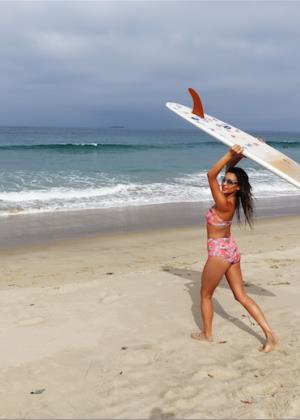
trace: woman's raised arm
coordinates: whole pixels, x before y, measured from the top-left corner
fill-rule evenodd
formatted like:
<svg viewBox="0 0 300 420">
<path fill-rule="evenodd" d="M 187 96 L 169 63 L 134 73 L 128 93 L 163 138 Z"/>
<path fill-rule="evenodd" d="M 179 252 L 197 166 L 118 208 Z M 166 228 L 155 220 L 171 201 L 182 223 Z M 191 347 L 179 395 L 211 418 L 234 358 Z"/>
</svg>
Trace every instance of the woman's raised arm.
<svg viewBox="0 0 300 420">
<path fill-rule="evenodd" d="M 229 205 L 226 198 L 224 193 L 220 189 L 217 179 L 218 175 L 225 165 L 227 166 L 229 163 L 235 161 L 233 160 L 239 161 L 242 157 L 242 147 L 238 145 L 234 145 L 225 155 L 208 170 L 207 175 L 212 195 L 218 209 L 225 212 L 229 210 L 228 207 Z"/>
</svg>

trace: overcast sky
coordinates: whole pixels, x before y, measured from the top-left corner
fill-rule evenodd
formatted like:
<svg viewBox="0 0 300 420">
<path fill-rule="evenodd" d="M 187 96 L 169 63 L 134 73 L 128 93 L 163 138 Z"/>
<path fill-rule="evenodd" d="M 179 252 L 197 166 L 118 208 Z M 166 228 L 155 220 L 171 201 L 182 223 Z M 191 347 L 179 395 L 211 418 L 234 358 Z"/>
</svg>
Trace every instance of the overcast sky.
<svg viewBox="0 0 300 420">
<path fill-rule="evenodd" d="M 245 129 L 300 131 L 300 1 L 210 1 L 155 2 L 151 1 L 45 2 L 0 2 L 0 80 L 1 96 L 0 125 L 68 126 L 101 127 L 117 124 L 132 128 L 189 128 L 188 124 L 165 108 L 165 102 L 169 101 L 192 105 L 186 88 L 193 87 L 200 92 L 205 112 Z"/>
</svg>

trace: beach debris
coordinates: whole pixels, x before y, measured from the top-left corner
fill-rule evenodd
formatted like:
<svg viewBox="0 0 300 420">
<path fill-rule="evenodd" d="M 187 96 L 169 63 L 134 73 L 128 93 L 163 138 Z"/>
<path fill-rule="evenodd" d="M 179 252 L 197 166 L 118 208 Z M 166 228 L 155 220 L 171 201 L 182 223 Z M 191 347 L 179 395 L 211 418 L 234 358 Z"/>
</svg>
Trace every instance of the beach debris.
<svg viewBox="0 0 300 420">
<path fill-rule="evenodd" d="M 240 400 L 241 403 L 247 404 L 251 404 L 254 402 L 247 400 Z"/>
<path fill-rule="evenodd" d="M 36 304 L 32 303 L 28 306 L 34 306 Z"/>
<path fill-rule="evenodd" d="M 227 343 L 227 341 L 219 341 L 218 344 L 223 344 Z"/>
<path fill-rule="evenodd" d="M 120 370 L 119 375 L 122 375 L 123 373 L 123 371 L 121 371 Z"/>
<path fill-rule="evenodd" d="M 113 272 L 107 272 L 106 275 L 113 275 L 115 273 Z"/>
<path fill-rule="evenodd" d="M 30 394 L 34 394 L 34 395 L 38 394 L 42 394 L 45 390 L 45 388 L 41 388 L 43 389 L 37 389 L 30 392 Z"/>
<path fill-rule="evenodd" d="M 121 350 L 127 350 L 129 348 L 127 346 L 123 346 L 122 345 Z"/>
<path fill-rule="evenodd" d="M 214 378 L 214 375 L 213 375 L 209 373 L 208 372 L 208 377 L 213 378 Z"/>
</svg>

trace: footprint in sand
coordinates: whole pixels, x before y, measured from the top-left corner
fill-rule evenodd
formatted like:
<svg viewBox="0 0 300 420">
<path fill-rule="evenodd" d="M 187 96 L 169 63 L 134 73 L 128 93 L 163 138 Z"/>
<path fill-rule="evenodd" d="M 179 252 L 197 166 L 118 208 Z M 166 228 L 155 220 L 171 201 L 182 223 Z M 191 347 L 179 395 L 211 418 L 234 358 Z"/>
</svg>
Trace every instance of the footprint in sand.
<svg viewBox="0 0 300 420">
<path fill-rule="evenodd" d="M 275 282 L 273 281 L 266 284 L 274 286 L 281 285 L 290 285 L 291 283 L 287 281 L 283 281 Z"/>
<path fill-rule="evenodd" d="M 154 347 L 152 346 L 154 345 L 146 343 L 144 344 L 139 344 L 131 346 L 131 349 L 136 350 L 150 350 Z"/>
<path fill-rule="evenodd" d="M 44 318 L 40 317 L 33 317 L 35 318 L 26 319 L 19 321 L 18 324 L 20 326 L 29 326 L 38 324 L 44 321 Z"/>
<path fill-rule="evenodd" d="M 105 295 L 99 298 L 98 301 L 99 303 L 108 304 L 113 303 L 119 300 L 120 299 L 122 295 L 120 294 L 116 294 L 118 295 L 109 295 L 105 296 Z"/>
</svg>

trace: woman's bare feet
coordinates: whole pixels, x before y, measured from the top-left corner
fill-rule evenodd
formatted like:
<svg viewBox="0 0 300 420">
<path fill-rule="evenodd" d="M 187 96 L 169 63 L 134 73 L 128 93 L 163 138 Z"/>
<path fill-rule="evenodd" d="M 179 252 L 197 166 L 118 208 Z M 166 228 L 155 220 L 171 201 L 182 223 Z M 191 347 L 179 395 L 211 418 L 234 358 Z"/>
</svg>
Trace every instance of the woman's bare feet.
<svg viewBox="0 0 300 420">
<path fill-rule="evenodd" d="M 259 351 L 267 353 L 273 351 L 277 345 L 278 343 L 278 341 L 274 334 L 273 333 L 268 335 L 267 336 L 266 341 L 263 347 L 259 349 Z"/>
<path fill-rule="evenodd" d="M 212 336 L 208 336 L 203 332 L 194 332 L 192 333 L 191 334 L 191 338 L 192 338 L 196 340 L 203 341 L 212 342 L 213 340 Z"/>
</svg>

